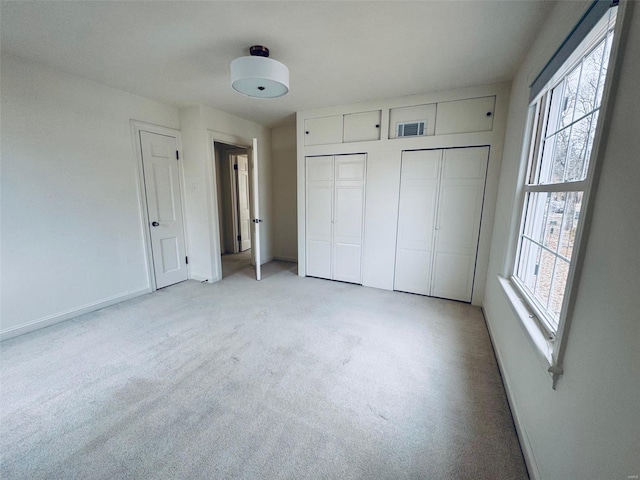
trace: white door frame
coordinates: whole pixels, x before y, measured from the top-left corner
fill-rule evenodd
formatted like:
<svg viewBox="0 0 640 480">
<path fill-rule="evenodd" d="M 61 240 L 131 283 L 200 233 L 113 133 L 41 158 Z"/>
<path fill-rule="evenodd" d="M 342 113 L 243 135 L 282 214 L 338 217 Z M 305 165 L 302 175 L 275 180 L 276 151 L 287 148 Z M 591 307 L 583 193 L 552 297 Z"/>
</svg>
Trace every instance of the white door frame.
<svg viewBox="0 0 640 480">
<path fill-rule="evenodd" d="M 206 180 L 208 209 L 210 216 L 211 261 L 211 270 L 213 274 L 212 282 L 216 282 L 222 280 L 222 269 L 221 252 L 217 198 L 217 182 L 215 164 L 215 154 L 214 143 L 216 142 L 238 147 L 248 150 L 252 148 L 252 137 L 241 137 L 212 130 L 208 130 L 209 138 L 208 146 L 209 152 L 207 165 Z M 255 250 L 252 242 L 252 261 L 254 258 Z M 253 188 L 250 188 L 250 195 L 253 196 Z"/>
<path fill-rule="evenodd" d="M 239 220 L 238 209 L 238 187 L 237 172 L 234 167 L 236 163 L 236 154 L 228 153 L 228 160 L 230 171 L 230 192 L 233 238 L 235 239 L 233 243 L 233 253 L 239 253 L 239 243 L 237 238 L 240 233 L 238 224 Z"/>
<path fill-rule="evenodd" d="M 140 131 L 144 131 L 157 134 L 171 136 L 176 138 L 176 143 L 180 158 L 178 165 L 178 169 L 181 193 L 183 221 L 183 233 L 185 237 L 185 253 L 188 257 L 188 247 L 186 225 L 183 220 L 186 219 L 185 204 L 185 196 L 186 186 L 184 182 L 184 173 L 182 157 L 181 131 L 170 128 L 151 124 L 130 119 L 132 135 L 133 147 L 137 163 L 136 175 L 139 205 L 139 216 L 143 233 L 143 238 L 145 253 L 145 264 L 147 272 L 148 291 L 152 292 L 157 290 L 151 245 L 151 234 L 146 193 L 140 137 Z M 187 264 L 187 274 L 189 279 L 189 265 Z"/>
<path fill-rule="evenodd" d="M 237 162 L 237 157 L 241 155 L 247 155 L 248 151 L 243 148 L 242 149 L 234 150 L 230 149 L 225 152 L 227 155 L 227 160 L 229 165 L 231 190 L 230 195 L 232 219 L 232 226 L 233 232 L 234 244 L 233 253 L 240 253 L 240 242 L 236 239 L 241 233 L 239 223 L 239 203 L 238 180 L 237 172 L 234 168 L 234 166 Z"/>
</svg>

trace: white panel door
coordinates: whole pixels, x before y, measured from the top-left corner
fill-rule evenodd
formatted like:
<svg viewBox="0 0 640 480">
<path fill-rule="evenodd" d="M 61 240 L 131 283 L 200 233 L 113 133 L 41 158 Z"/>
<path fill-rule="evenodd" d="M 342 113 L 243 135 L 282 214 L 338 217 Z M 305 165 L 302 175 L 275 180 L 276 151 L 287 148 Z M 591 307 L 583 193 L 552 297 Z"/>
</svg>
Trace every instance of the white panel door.
<svg viewBox="0 0 640 480">
<path fill-rule="evenodd" d="M 251 248 L 251 229 L 250 206 L 249 183 L 249 176 L 248 159 L 246 155 L 239 155 L 237 158 L 237 171 L 238 193 L 238 215 L 240 238 L 240 253 Z"/>
<path fill-rule="evenodd" d="M 333 249 L 333 279 L 353 283 L 361 283 L 362 248 L 364 208 L 365 170 L 366 163 L 364 153 L 354 155 L 340 155 L 335 157 L 335 180 Z"/>
<path fill-rule="evenodd" d="M 437 232 L 434 257 L 432 295 L 434 296 L 470 302 L 471 301 L 484 192 L 486 171 L 489 151 L 489 147 L 459 148 L 444 150 L 438 208 Z"/>
<path fill-rule="evenodd" d="M 333 211 L 334 179 L 334 160 L 333 156 L 306 157 L 306 274 L 310 276 L 331 279 L 332 273 Z"/>
<path fill-rule="evenodd" d="M 153 263 L 157 289 L 161 288 L 187 279 L 186 255 L 178 163 L 176 156 L 177 148 L 177 141 L 175 137 L 140 131 L 140 137 L 145 185 L 150 228 Z"/>
<path fill-rule="evenodd" d="M 405 151 L 402 155 L 401 178 L 396 254 L 396 261 L 394 285 L 395 290 L 426 295 L 431 294 L 432 263 L 436 208 L 440 167 L 442 150 L 424 150 L 420 151 Z"/>
</svg>

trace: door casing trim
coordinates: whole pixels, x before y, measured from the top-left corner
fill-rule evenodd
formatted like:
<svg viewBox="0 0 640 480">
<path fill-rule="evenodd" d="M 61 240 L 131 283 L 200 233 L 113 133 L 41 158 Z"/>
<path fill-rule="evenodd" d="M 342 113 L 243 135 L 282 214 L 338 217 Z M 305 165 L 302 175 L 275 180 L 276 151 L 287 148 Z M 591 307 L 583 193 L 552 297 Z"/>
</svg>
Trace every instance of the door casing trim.
<svg viewBox="0 0 640 480">
<path fill-rule="evenodd" d="M 222 280 L 222 272 L 221 251 L 219 225 L 217 198 L 217 183 L 215 163 L 215 150 L 214 146 L 215 142 L 222 143 L 244 149 L 248 149 L 252 148 L 252 139 L 228 134 L 221 132 L 212 130 L 208 130 L 209 139 L 208 146 L 209 153 L 206 168 L 206 181 L 208 208 L 210 219 L 211 259 L 211 270 L 213 275 L 212 282 L 216 282 Z M 254 257 L 254 252 L 252 247 L 252 260 Z"/>
</svg>

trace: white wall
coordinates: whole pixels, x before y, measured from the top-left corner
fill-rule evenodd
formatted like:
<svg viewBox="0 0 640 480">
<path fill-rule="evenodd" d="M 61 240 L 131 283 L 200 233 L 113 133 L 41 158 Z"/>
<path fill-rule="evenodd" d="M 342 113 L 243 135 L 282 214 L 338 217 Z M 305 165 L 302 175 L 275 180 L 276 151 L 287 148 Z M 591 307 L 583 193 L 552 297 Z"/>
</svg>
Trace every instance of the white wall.
<svg viewBox="0 0 640 480">
<path fill-rule="evenodd" d="M 640 474 L 640 298 L 638 294 L 640 282 L 640 162 L 637 155 L 640 150 L 640 97 L 638 90 L 640 79 L 640 4 L 633 8 L 628 40 L 619 75 L 619 87 L 613 101 L 613 113 L 605 149 L 585 258 L 564 363 L 564 374 L 559 380 L 557 390 L 552 390 L 548 376 L 498 283 L 497 275 L 503 272 L 506 251 L 511 241 L 509 235 L 528 99 L 528 85 L 580 18 L 589 2 L 559 2 L 522 65 L 513 82 L 484 307 L 522 437 L 524 449 L 530 460 L 532 477 L 548 480 L 583 479 L 627 479 Z"/>
<path fill-rule="evenodd" d="M 296 197 L 297 168 L 296 155 L 296 125 L 292 124 L 272 128 L 273 200 L 274 224 L 274 257 L 278 259 L 293 262 L 297 261 L 297 220 Z"/>
<path fill-rule="evenodd" d="M 137 178 L 137 166 L 131 130 L 130 119 L 176 128 L 180 126 L 177 109 L 70 75 L 15 57 L 2 54 L 1 85 L 2 224 L 1 331 L 5 337 L 67 318 L 102 305 L 149 291 Z"/>
<path fill-rule="evenodd" d="M 218 222 L 218 218 L 215 203 L 209 194 L 213 191 L 214 173 L 210 158 L 213 147 L 208 148 L 209 139 L 206 130 L 203 126 L 203 106 L 193 106 L 180 109 L 179 113 L 182 137 L 185 192 L 185 222 L 189 263 L 189 277 L 200 281 L 211 280 L 215 277 L 214 271 L 212 245 L 214 241 L 213 224 Z M 219 245 L 219 236 L 215 242 Z"/>
</svg>

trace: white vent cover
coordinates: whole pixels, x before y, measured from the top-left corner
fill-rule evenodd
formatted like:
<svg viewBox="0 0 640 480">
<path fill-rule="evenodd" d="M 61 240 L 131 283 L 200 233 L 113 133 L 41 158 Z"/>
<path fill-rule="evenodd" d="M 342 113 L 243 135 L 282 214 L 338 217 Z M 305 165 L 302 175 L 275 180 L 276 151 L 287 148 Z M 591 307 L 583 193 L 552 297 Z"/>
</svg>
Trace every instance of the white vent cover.
<svg viewBox="0 0 640 480">
<path fill-rule="evenodd" d="M 396 137 L 404 137 L 421 136 L 425 135 L 426 127 L 426 121 L 415 121 L 411 122 L 402 122 L 397 124 L 396 133 Z"/>
</svg>

